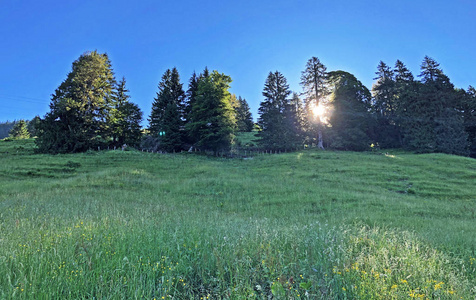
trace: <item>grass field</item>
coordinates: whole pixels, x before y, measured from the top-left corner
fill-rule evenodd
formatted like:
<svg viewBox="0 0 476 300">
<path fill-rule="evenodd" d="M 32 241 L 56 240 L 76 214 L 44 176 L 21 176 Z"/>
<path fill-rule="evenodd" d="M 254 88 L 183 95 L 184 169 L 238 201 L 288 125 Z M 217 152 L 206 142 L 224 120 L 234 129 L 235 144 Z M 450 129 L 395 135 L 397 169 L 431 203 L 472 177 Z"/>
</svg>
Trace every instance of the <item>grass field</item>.
<svg viewBox="0 0 476 300">
<path fill-rule="evenodd" d="M 440 154 L 415 155 L 407 152 L 377 152 L 359 153 L 308 150 L 277 155 L 262 155 L 249 159 L 228 159 L 189 154 L 164 155 L 129 151 L 106 151 L 54 156 L 33 154 L 33 140 L 21 141 L 0 141 L 0 299 L 270 299 L 460 299 L 474 299 L 476 295 L 476 160 Z"/>
</svg>

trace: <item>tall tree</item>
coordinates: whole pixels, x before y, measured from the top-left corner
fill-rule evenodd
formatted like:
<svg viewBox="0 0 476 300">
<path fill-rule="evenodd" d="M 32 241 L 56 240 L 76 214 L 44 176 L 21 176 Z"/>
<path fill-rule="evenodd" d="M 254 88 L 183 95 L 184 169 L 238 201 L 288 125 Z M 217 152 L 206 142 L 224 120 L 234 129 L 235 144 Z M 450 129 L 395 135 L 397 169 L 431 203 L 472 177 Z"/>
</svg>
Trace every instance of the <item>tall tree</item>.
<svg viewBox="0 0 476 300">
<path fill-rule="evenodd" d="M 394 122 L 396 123 L 398 134 L 399 142 L 398 144 L 405 147 L 406 139 L 404 139 L 404 134 L 407 127 L 411 126 L 409 122 L 413 117 L 410 108 L 416 100 L 418 96 L 419 82 L 415 81 L 413 75 L 401 60 L 396 60 L 394 71 L 395 87 L 394 91 L 395 93 L 395 100 L 394 104 L 395 114 Z"/>
<path fill-rule="evenodd" d="M 26 139 L 30 137 L 30 135 L 27 128 L 27 123 L 25 120 L 21 120 L 17 122 L 16 122 L 12 129 L 10 130 L 9 135 L 11 138 L 18 139 Z"/>
<path fill-rule="evenodd" d="M 297 148 L 303 144 L 306 138 L 306 133 L 305 129 L 307 116 L 304 110 L 304 105 L 302 100 L 297 93 L 292 93 L 292 97 L 290 98 L 288 103 L 285 108 L 286 128 L 286 136 L 288 148 L 293 149 Z"/>
<path fill-rule="evenodd" d="M 353 75 L 347 72 L 341 71 L 329 72 L 329 79 L 332 92 L 330 98 L 330 104 L 332 107 L 331 115 L 329 122 L 331 126 L 329 129 L 329 147 L 341 150 L 362 151 L 368 149 L 371 141 L 368 133 L 369 127 L 370 115 L 369 111 L 371 102 L 371 95 L 368 89 Z"/>
<path fill-rule="evenodd" d="M 405 146 L 409 149 L 421 152 L 441 152 L 453 154 L 467 154 L 467 135 L 464 129 L 463 117 L 457 109 L 457 96 L 453 85 L 435 60 L 426 56 L 421 66 L 421 84 L 419 85 L 417 97 L 412 102 L 407 103 L 407 107 L 405 123 Z"/>
<path fill-rule="evenodd" d="M 400 146 L 400 137 L 399 128 L 397 122 L 397 108 L 396 85 L 394 77 L 394 71 L 387 65 L 384 62 L 380 61 L 376 73 L 377 77 L 373 79 L 376 81 L 372 88 L 373 102 L 373 110 L 375 113 L 376 121 L 374 124 L 375 127 L 373 140 L 377 141 L 380 146 L 386 148 Z"/>
<path fill-rule="evenodd" d="M 293 134 L 295 130 L 289 127 L 289 126 L 293 121 L 290 116 L 290 111 L 291 106 L 288 98 L 291 93 L 286 79 L 280 72 L 276 71 L 277 72 L 270 72 L 266 80 L 264 89 L 262 94 L 266 98 L 261 103 L 259 109 L 260 116 L 258 120 L 258 123 L 262 130 L 258 134 L 260 144 L 265 148 L 273 150 L 282 150 L 291 149 L 296 146 L 292 144 L 295 140 Z"/>
<path fill-rule="evenodd" d="M 109 137 L 109 125 L 107 120 L 112 108 L 113 89 L 115 85 L 115 80 L 110 61 L 107 54 L 101 54 L 96 51 L 83 53 L 73 64 L 72 70 L 54 93 L 50 105 L 50 110 L 39 124 L 38 137 L 36 141 L 40 152 L 59 153 L 84 151 L 90 148 L 107 144 Z"/>
<path fill-rule="evenodd" d="M 311 132 L 314 129 L 318 131 L 318 147 L 324 150 L 322 134 L 322 125 L 319 116 L 313 116 L 313 107 L 319 107 L 326 96 L 327 96 L 328 92 L 326 85 L 327 81 L 327 75 L 326 68 L 317 57 L 313 57 L 307 61 L 305 70 L 301 73 L 301 84 L 304 90 L 305 109 L 309 118 L 309 124 L 315 124 L 315 128 L 311 128 Z"/>
<path fill-rule="evenodd" d="M 250 113 L 250 108 L 246 100 L 240 96 L 237 98 L 238 104 L 236 108 L 235 109 L 235 116 L 237 123 L 237 131 L 242 132 L 249 132 L 253 130 L 254 124 L 251 112 Z"/>
<path fill-rule="evenodd" d="M 110 119 L 113 142 L 114 145 L 119 146 L 126 144 L 131 146 L 135 146 L 139 144 L 142 135 L 141 130 L 142 112 L 137 105 L 129 101 L 130 97 L 128 94 L 129 90 L 125 87 L 126 81 L 124 77 L 117 85 L 114 97 L 114 109 L 112 112 Z"/>
<path fill-rule="evenodd" d="M 215 154 L 221 151 L 227 151 L 230 147 L 234 137 L 233 134 L 236 122 L 231 102 L 231 94 L 229 93 L 231 77 L 221 73 L 216 70 L 210 73 L 206 68 L 198 82 L 198 87 L 190 115 L 190 122 L 186 124 L 186 129 L 190 136 L 195 142 L 195 146 L 201 149 L 213 151 Z"/>
<path fill-rule="evenodd" d="M 149 121 L 150 122 L 149 129 L 150 134 L 155 137 L 158 137 L 160 141 L 160 148 L 166 151 L 181 150 L 183 143 L 183 138 L 182 125 L 183 127 L 182 113 L 185 101 L 185 93 L 180 82 L 180 77 L 176 67 L 171 70 L 169 68 L 164 74 L 161 81 L 158 85 L 159 91 L 152 105 L 152 109 Z"/>
<path fill-rule="evenodd" d="M 372 89 L 372 91 L 375 103 L 375 108 L 378 114 L 382 116 L 392 116 L 395 111 L 395 88 L 394 73 L 389 66 L 384 63 L 381 60 L 378 66 L 376 74 L 378 76 L 373 80 L 377 80 Z"/>
<path fill-rule="evenodd" d="M 463 116 L 465 130 L 468 136 L 469 155 L 474 158 L 476 158 L 476 90 L 473 86 L 469 86 L 467 90 L 459 90 L 459 101 L 460 110 Z"/>
</svg>

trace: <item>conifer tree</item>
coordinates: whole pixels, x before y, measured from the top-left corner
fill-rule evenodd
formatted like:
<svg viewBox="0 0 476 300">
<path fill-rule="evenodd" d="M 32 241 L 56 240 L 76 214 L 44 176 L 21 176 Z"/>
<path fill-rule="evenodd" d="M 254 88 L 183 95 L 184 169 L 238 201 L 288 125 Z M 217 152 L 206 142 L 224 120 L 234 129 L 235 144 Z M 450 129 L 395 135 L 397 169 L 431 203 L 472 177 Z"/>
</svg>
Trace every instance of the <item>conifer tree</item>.
<svg viewBox="0 0 476 300">
<path fill-rule="evenodd" d="M 373 79 L 378 81 L 372 86 L 373 102 L 373 110 L 375 113 L 376 120 L 373 126 L 377 128 L 373 129 L 374 135 L 374 140 L 377 141 L 380 146 L 386 148 L 399 147 L 401 141 L 398 122 L 397 121 L 397 106 L 396 83 L 394 77 L 394 71 L 387 65 L 384 62 L 380 61 L 376 73 L 377 77 Z"/>
<path fill-rule="evenodd" d="M 289 128 L 289 116 L 287 116 L 290 105 L 288 97 L 291 93 L 286 79 L 280 72 L 276 71 L 268 74 L 263 92 L 265 100 L 261 102 L 259 109 L 259 116 L 258 123 L 262 130 L 258 133 L 259 141 L 262 147 L 272 150 L 284 150 L 293 148 L 289 143 L 295 141 L 293 137 L 290 142 L 290 132 L 295 131 L 291 128 Z"/>
<path fill-rule="evenodd" d="M 242 132 L 248 132 L 252 131 L 254 125 L 251 112 L 250 113 L 250 108 L 246 100 L 240 96 L 237 98 L 238 104 L 236 108 L 235 109 L 235 115 L 237 123 L 237 131 Z"/>
<path fill-rule="evenodd" d="M 404 63 L 397 59 L 394 70 L 395 90 L 395 121 L 398 131 L 399 145 L 405 147 L 408 140 L 403 137 L 407 127 L 411 125 L 411 121 L 413 117 L 412 113 L 409 109 L 417 99 L 419 87 L 420 83 L 414 80 L 414 76 L 404 64 Z"/>
<path fill-rule="evenodd" d="M 236 122 L 231 102 L 231 94 L 229 93 L 230 83 L 232 82 L 231 77 L 216 71 L 210 73 L 206 67 L 198 82 L 198 88 L 191 109 L 190 118 L 190 122 L 186 124 L 186 129 L 193 141 L 195 141 L 195 146 L 201 149 L 213 151 L 216 155 L 219 152 L 229 150 L 234 138 L 233 132 L 236 125 Z"/>
<path fill-rule="evenodd" d="M 10 130 L 9 135 L 11 138 L 18 139 L 26 139 L 30 137 L 30 135 L 27 128 L 27 124 L 25 120 L 19 120 L 19 121 L 15 123 L 12 129 Z"/>
<path fill-rule="evenodd" d="M 421 83 L 418 88 L 417 95 L 412 102 L 408 102 L 406 108 L 404 132 L 405 143 L 404 145 L 409 149 L 419 152 L 440 152 L 464 155 L 468 154 L 467 143 L 467 135 L 464 130 L 464 126 L 462 114 L 457 109 L 457 96 L 453 85 L 448 78 L 439 67 L 439 64 L 433 59 L 426 56 L 421 66 Z"/>
<path fill-rule="evenodd" d="M 464 119 L 465 130 L 468 135 L 468 141 L 470 153 L 469 153 L 471 157 L 476 158 L 476 90 L 473 86 L 469 86 L 467 90 L 464 93 L 462 100 L 461 109 L 463 113 Z"/>
<path fill-rule="evenodd" d="M 40 152 L 60 153 L 84 151 L 99 146 L 107 145 L 110 135 L 108 117 L 113 107 L 113 92 L 115 81 L 110 61 L 107 55 L 95 51 L 83 53 L 73 64 L 72 70 L 54 93 L 50 105 L 50 110 L 41 121 L 38 127 L 38 137 L 35 141 Z"/>
<path fill-rule="evenodd" d="M 152 105 L 152 109 L 149 121 L 149 133 L 160 140 L 160 148 L 166 151 L 178 151 L 182 149 L 183 143 L 183 138 L 182 125 L 183 127 L 182 113 L 184 105 L 185 96 L 177 69 L 173 68 L 172 70 L 168 69 L 164 74 L 161 81 L 158 86 L 159 91 Z"/>
<path fill-rule="evenodd" d="M 328 92 L 326 84 L 327 84 L 327 70 L 317 57 L 313 57 L 307 61 L 306 67 L 301 76 L 301 85 L 303 86 L 305 98 L 304 99 L 306 113 L 308 117 L 308 123 L 310 125 L 310 131 L 317 131 L 318 133 L 317 143 L 318 148 L 323 149 L 322 126 L 319 116 L 313 116 L 313 107 L 317 107 L 321 105 Z"/>
<path fill-rule="evenodd" d="M 126 81 L 124 77 L 117 85 L 114 97 L 114 109 L 111 114 L 111 128 L 113 140 L 113 145 L 118 146 L 125 144 L 132 146 L 137 146 L 139 143 L 142 136 L 141 130 L 142 112 L 136 104 L 129 101 L 130 96 L 126 93 L 130 91 L 125 87 Z"/>
</svg>

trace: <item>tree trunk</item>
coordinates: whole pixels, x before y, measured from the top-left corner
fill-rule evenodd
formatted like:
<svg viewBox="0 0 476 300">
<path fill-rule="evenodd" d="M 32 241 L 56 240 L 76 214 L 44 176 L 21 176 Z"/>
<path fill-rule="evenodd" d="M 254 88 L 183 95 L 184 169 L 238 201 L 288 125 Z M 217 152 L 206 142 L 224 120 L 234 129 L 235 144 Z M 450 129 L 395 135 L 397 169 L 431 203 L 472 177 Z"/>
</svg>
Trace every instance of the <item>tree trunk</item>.
<svg viewBox="0 0 476 300">
<path fill-rule="evenodd" d="M 318 143 L 317 147 L 320 149 L 325 150 L 324 146 L 323 145 L 323 140 L 322 135 L 321 124 L 319 120 L 318 123 Z"/>
</svg>

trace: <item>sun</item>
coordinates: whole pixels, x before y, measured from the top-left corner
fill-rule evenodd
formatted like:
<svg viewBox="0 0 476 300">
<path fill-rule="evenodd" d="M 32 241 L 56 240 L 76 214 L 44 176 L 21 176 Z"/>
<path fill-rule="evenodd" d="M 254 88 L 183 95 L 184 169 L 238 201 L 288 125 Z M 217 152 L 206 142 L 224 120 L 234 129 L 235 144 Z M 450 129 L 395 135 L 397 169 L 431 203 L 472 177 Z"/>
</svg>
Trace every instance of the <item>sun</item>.
<svg viewBox="0 0 476 300">
<path fill-rule="evenodd" d="M 326 110 L 324 106 L 320 104 L 316 106 L 314 106 L 312 107 L 312 111 L 313 115 L 320 118 L 324 116 L 326 112 Z"/>
</svg>

